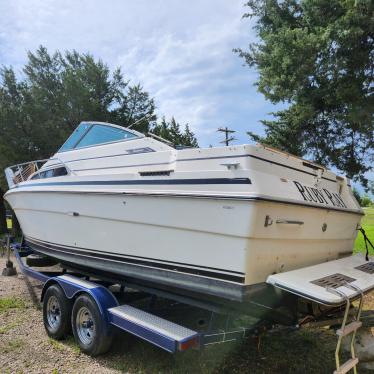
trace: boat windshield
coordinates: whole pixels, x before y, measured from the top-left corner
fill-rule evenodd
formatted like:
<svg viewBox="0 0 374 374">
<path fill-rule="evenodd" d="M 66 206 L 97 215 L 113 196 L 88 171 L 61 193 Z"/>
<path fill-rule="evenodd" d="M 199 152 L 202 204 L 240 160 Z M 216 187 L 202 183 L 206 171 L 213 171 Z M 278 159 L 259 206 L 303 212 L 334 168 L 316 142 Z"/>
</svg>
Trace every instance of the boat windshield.
<svg viewBox="0 0 374 374">
<path fill-rule="evenodd" d="M 124 129 L 107 125 L 85 123 L 81 123 L 60 149 L 59 152 L 91 146 L 101 144 L 115 142 L 119 141 L 133 138 L 137 138 L 138 136 Z"/>
</svg>

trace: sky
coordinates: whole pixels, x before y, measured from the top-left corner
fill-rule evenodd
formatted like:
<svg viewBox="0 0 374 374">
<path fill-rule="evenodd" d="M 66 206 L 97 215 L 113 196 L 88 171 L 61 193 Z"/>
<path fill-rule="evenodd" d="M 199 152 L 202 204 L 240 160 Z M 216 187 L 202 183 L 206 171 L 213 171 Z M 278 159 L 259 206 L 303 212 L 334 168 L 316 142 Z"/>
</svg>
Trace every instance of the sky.
<svg viewBox="0 0 374 374">
<path fill-rule="evenodd" d="M 46 46 L 50 52 L 76 49 L 80 52 L 89 52 L 106 63 L 112 68 L 121 67 L 126 78 L 135 83 L 140 83 L 155 98 L 158 116 L 174 117 L 182 124 L 189 123 L 199 140 L 200 146 L 217 145 L 224 137 L 216 131 L 218 127 L 227 126 L 236 131 L 237 144 L 249 142 L 246 131 L 262 132 L 261 119 L 270 118 L 268 113 L 277 109 L 255 90 L 256 71 L 244 65 L 244 61 L 231 50 L 237 47 L 246 48 L 255 37 L 250 20 L 241 18 L 245 11 L 244 0 L 207 0 L 201 1 L 149 0 L 69 1 L 47 0 L 42 1 L 30 0 L 0 0 L 0 64 L 11 65 L 20 73 L 27 58 L 27 50 L 35 51 L 40 44 Z"/>
<path fill-rule="evenodd" d="M 74 49 L 82 53 L 88 52 L 101 59 L 113 70 L 120 66 L 125 76 L 134 84 L 139 83 L 155 98 L 158 116 L 175 117 L 180 124 L 188 123 L 197 136 L 200 146 L 219 145 L 224 136 L 216 128 L 227 126 L 235 131 L 236 144 L 251 143 L 247 130 L 263 135 L 263 127 L 259 120 L 272 118 L 270 113 L 282 108 L 269 103 L 256 89 L 255 83 L 258 76 L 256 71 L 244 65 L 244 61 L 233 52 L 233 48 L 245 48 L 256 39 L 252 21 L 241 16 L 246 12 L 243 0 L 191 0 L 187 1 L 165 0 L 82 0 L 78 1 L 70 0 L 0 0 L 0 65 L 11 65 L 20 75 L 27 58 L 27 51 L 34 51 L 41 45 L 46 46 L 50 52 Z"/>
</svg>

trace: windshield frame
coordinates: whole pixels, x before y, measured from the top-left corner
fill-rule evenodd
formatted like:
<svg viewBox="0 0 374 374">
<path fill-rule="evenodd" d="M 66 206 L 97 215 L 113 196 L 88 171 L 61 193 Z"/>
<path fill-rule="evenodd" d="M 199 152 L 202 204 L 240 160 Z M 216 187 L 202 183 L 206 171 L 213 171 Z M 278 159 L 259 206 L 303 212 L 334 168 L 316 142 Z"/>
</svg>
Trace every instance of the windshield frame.
<svg viewBox="0 0 374 374">
<path fill-rule="evenodd" d="M 145 137 L 143 134 L 135 130 L 133 130 L 120 126 L 104 122 L 90 122 L 84 121 L 79 124 L 76 129 L 83 124 L 89 125 L 82 135 L 78 138 L 73 147 L 69 149 L 63 150 L 62 149 L 74 132 L 67 139 L 57 152 L 57 153 L 61 153 L 73 151 L 83 149 L 105 145 L 122 142 L 130 141 Z M 99 125 L 104 126 L 111 127 L 126 131 L 134 135 L 134 137 L 112 141 L 101 143 L 94 144 L 81 147 L 77 148 L 78 145 L 81 141 L 91 130 L 95 125 Z"/>
</svg>

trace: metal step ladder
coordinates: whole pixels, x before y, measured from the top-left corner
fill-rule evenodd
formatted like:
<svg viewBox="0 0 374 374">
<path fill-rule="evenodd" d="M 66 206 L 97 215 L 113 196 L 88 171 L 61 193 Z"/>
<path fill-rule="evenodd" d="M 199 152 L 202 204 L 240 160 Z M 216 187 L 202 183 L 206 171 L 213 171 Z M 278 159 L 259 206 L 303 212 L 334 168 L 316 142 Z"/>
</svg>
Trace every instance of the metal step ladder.
<svg viewBox="0 0 374 374">
<path fill-rule="evenodd" d="M 347 257 L 281 273 L 272 274 L 267 278 L 266 282 L 284 291 L 289 292 L 308 300 L 329 307 L 339 307 L 346 304 L 345 312 L 341 328 L 337 331 L 338 339 L 335 355 L 336 363 L 336 374 L 346 373 L 352 369 L 357 373 L 357 368 L 358 360 L 355 354 L 354 345 L 357 330 L 362 326 L 360 320 L 363 301 L 363 293 L 374 290 L 374 257 L 369 258 L 369 263 L 366 257 L 361 254 L 358 254 Z M 351 359 L 347 362 L 341 365 L 340 362 L 340 349 L 343 337 L 351 335 Z M 351 300 L 360 299 L 359 307 L 353 323 L 347 323 L 348 319 Z"/>
<path fill-rule="evenodd" d="M 355 316 L 353 321 L 347 324 L 350 309 L 351 305 L 351 301 L 349 297 L 342 291 L 337 289 L 329 288 L 325 289 L 329 292 L 339 296 L 346 300 L 346 304 L 343 321 L 342 322 L 341 328 L 336 331 L 338 338 L 337 345 L 335 353 L 336 369 L 333 374 L 344 374 L 348 372 L 353 369 L 354 374 L 357 374 L 357 365 L 359 361 L 357 357 L 356 357 L 354 345 L 357 331 L 362 325 L 362 322 L 360 321 L 363 304 L 364 293 L 360 288 L 352 284 L 347 282 L 344 286 L 359 293 L 359 305 Z M 341 345 L 343 338 L 350 335 L 351 335 L 350 347 L 351 357 L 349 360 L 342 364 L 340 362 L 340 353 Z"/>
</svg>

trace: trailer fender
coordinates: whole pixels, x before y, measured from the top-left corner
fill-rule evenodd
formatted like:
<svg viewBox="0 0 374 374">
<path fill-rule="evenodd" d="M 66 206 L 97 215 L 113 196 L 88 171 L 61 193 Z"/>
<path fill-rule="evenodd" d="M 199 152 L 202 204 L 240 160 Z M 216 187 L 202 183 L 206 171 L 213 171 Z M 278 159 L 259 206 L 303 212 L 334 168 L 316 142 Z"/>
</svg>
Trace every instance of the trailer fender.
<svg viewBox="0 0 374 374">
<path fill-rule="evenodd" d="M 101 315 L 108 327 L 109 325 L 109 320 L 108 309 L 119 305 L 117 300 L 110 290 L 101 285 L 68 275 L 61 275 L 48 279 L 44 284 L 41 296 L 41 301 L 43 301 L 44 295 L 47 289 L 53 284 L 58 284 L 62 289 L 65 295 L 68 299 L 73 300 L 83 293 L 85 293 L 92 297 L 97 304 Z"/>
</svg>

